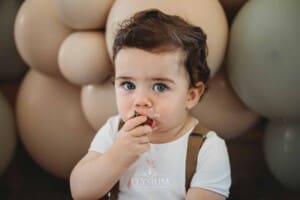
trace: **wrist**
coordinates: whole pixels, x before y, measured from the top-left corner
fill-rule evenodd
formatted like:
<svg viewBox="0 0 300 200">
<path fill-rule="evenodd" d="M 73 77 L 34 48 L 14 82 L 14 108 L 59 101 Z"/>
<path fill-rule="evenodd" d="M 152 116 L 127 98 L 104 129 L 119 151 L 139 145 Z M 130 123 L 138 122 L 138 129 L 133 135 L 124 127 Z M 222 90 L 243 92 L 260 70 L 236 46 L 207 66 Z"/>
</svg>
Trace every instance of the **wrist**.
<svg viewBox="0 0 300 200">
<path fill-rule="evenodd" d="M 112 166 L 116 166 L 114 167 L 119 168 L 120 171 L 126 171 L 134 161 L 133 159 L 129 159 L 124 155 L 124 151 L 123 150 L 121 151 L 119 147 L 115 147 L 114 145 L 109 149 L 108 150 L 106 154 L 105 152 L 107 162 Z"/>
</svg>

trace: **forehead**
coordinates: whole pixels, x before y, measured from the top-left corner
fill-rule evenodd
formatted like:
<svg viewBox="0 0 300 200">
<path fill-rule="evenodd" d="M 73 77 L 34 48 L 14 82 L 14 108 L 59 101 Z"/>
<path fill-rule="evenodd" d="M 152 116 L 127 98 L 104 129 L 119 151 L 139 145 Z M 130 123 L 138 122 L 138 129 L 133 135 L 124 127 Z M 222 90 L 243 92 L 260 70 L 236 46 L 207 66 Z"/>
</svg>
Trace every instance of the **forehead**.
<svg viewBox="0 0 300 200">
<path fill-rule="evenodd" d="M 184 64 L 183 59 L 184 61 L 184 54 L 182 50 L 178 49 L 173 51 L 163 52 L 156 52 L 146 51 L 141 49 L 135 48 L 125 48 L 120 50 L 117 55 L 115 61 L 115 69 L 116 73 L 134 70 L 135 72 L 140 70 L 146 73 L 152 71 L 152 72 L 167 73 L 175 72 L 180 73 L 185 71 Z"/>
</svg>

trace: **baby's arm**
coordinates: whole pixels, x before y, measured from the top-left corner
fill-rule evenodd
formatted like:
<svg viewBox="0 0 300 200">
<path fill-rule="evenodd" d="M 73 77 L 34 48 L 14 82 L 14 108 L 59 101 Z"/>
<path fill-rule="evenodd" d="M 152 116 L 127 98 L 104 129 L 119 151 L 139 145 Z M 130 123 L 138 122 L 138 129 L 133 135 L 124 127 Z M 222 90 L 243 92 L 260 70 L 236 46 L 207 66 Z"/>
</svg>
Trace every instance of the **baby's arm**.
<svg viewBox="0 0 300 200">
<path fill-rule="evenodd" d="M 202 200 L 225 200 L 229 194 L 229 190 L 231 183 L 231 177 L 230 164 L 229 157 L 225 141 L 212 132 L 207 134 L 207 137 L 200 150 L 198 154 L 197 167 L 196 171 L 191 182 L 191 186 L 187 192 L 186 200 L 195 200 L 193 199 Z"/>
<path fill-rule="evenodd" d="M 111 147 L 103 154 L 91 151 L 87 153 L 81 161 L 76 165 L 71 174 L 70 183 L 72 195 L 74 199 L 98 199 L 106 194 L 120 178 L 132 163 L 138 159 L 142 154 L 148 150 L 150 146 L 147 134 L 153 130 L 148 126 L 138 126 L 148 119 L 144 116 L 138 116 L 138 117 L 130 119 L 125 123 L 119 133 L 117 138 Z"/>
</svg>

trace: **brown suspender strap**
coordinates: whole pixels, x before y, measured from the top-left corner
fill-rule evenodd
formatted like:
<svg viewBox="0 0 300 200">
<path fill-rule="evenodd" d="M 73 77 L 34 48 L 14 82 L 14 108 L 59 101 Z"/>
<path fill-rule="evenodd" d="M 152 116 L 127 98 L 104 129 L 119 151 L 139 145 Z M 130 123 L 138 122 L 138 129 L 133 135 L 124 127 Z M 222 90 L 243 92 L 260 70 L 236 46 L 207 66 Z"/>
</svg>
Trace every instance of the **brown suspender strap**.
<svg viewBox="0 0 300 200">
<path fill-rule="evenodd" d="M 186 191 L 190 188 L 190 184 L 193 176 L 196 170 L 197 164 L 198 153 L 204 141 L 205 141 L 206 135 L 209 130 L 198 124 L 197 124 L 195 128 L 193 130 L 188 139 L 187 153 L 186 158 L 186 179 L 185 183 Z M 113 187 L 110 192 L 103 197 L 102 200 L 117 200 L 119 191 L 119 180 Z"/>
<path fill-rule="evenodd" d="M 188 141 L 187 151 L 186 160 L 186 176 L 185 187 L 187 192 L 190 187 L 190 184 L 193 176 L 196 170 L 197 164 L 198 153 L 206 137 L 206 135 L 209 130 L 205 128 L 198 124 L 197 124 L 193 131 L 190 135 Z"/>
</svg>

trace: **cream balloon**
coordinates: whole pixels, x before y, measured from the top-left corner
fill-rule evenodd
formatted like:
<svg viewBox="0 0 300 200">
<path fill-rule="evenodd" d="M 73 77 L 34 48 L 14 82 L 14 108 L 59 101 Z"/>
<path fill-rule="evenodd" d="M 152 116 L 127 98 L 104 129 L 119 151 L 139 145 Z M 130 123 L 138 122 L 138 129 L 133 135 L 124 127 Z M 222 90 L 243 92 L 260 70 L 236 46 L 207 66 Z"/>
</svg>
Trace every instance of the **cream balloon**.
<svg viewBox="0 0 300 200">
<path fill-rule="evenodd" d="M 68 37 L 63 43 L 60 49 L 59 54 L 59 66 L 62 73 L 66 79 L 75 84 L 79 85 L 83 85 L 102 82 L 104 80 L 110 75 L 113 69 L 111 62 L 109 58 L 105 42 L 104 33 L 100 32 L 75 32 Z"/>
<path fill-rule="evenodd" d="M 94 130 L 98 130 L 106 121 L 110 116 L 117 114 L 117 108 L 116 104 L 115 93 L 113 84 L 109 81 L 105 83 L 100 85 L 89 85 L 82 88 L 81 97 L 82 101 L 82 105 L 84 113 L 87 119 L 90 123 L 93 126 Z"/>
<path fill-rule="evenodd" d="M 213 76 L 220 66 L 224 58 L 227 43 L 228 31 L 228 27 L 226 17 L 223 9 L 218 0 L 179 0 L 175 2 L 172 0 L 163 0 L 165 1 L 157 0 L 148 1 L 134 0 L 130 0 L 130 7 L 127 0 L 116 0 L 111 9 L 108 18 L 106 29 L 106 40 L 110 57 L 112 57 L 112 47 L 115 33 L 122 21 L 132 16 L 136 12 L 147 9 L 153 8 L 157 8 L 168 14 L 177 15 L 181 16 L 193 24 L 202 27 L 208 37 L 207 44 L 208 42 L 208 64 L 211 70 L 211 76 Z"/>
<path fill-rule="evenodd" d="M 21 56 L 30 67 L 46 74 L 54 76 L 61 77 L 58 65 L 58 51 L 63 40 L 71 33 L 71 29 L 64 25 L 57 16 L 57 12 L 54 1 L 48 0 L 29 0 L 24 2 L 18 12 L 15 23 L 15 39 L 18 50 Z"/>
<path fill-rule="evenodd" d="M 253 112 L 246 107 L 244 105 L 238 98 L 230 86 L 225 76 L 224 70 L 222 68 L 216 75 L 215 77 L 209 80 L 207 93 L 205 93 L 199 104 L 194 108 L 193 108 L 192 112 L 199 120 L 203 124 L 209 128 L 216 131 L 220 136 L 227 139 L 236 137 L 244 133 L 248 129 L 254 125 L 259 119 L 259 115 Z"/>
<path fill-rule="evenodd" d="M 0 148 L 0 175 L 3 173 L 8 166 L 14 155 L 15 150 L 16 146 L 16 134 L 15 121 L 12 108 L 11 107 L 5 97 L 0 92 Z"/>
<path fill-rule="evenodd" d="M 69 26 L 75 29 L 95 29 L 104 28 L 109 11 L 114 1 L 115 0 L 90 0 L 86 1 L 78 0 L 56 0 L 57 7 L 59 11 L 59 15 L 62 21 Z"/>
<path fill-rule="evenodd" d="M 71 85 L 61 80 L 46 76 L 38 72 L 31 70 L 26 76 L 23 81 L 20 88 L 17 100 L 17 121 L 21 140 L 27 150 L 34 160 L 42 167 L 56 176 L 64 178 L 68 178 L 72 169 L 79 160 L 86 152 L 94 134 L 92 127 L 90 126 L 83 115 L 80 103 L 80 88 Z"/>
</svg>

